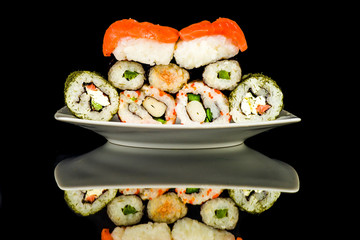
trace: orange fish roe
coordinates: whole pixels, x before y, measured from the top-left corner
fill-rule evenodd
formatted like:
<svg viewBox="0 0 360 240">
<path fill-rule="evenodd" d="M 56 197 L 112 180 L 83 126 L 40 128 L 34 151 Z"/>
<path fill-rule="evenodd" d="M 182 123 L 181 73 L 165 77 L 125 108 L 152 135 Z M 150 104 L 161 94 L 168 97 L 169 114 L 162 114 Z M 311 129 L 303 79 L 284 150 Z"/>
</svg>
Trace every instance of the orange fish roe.
<svg viewBox="0 0 360 240">
<path fill-rule="evenodd" d="M 184 203 L 188 203 L 193 205 L 197 205 L 201 204 L 207 200 L 217 198 L 222 193 L 222 189 L 214 188 L 208 188 L 210 189 L 203 188 L 199 188 L 198 192 L 189 193 L 186 193 L 187 188 L 176 188 L 175 191 Z"/>
</svg>

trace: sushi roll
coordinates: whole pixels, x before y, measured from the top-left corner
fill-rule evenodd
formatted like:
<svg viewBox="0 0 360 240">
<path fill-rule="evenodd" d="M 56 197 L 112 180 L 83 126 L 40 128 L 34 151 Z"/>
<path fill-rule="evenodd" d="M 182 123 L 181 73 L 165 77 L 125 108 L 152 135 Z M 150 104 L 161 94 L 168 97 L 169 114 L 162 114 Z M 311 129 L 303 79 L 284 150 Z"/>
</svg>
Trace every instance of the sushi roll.
<svg viewBox="0 0 360 240">
<path fill-rule="evenodd" d="M 185 84 L 186 84 L 190 77 L 189 72 L 173 63 L 168 64 L 170 65 L 158 65 L 151 68 L 149 74 L 149 84 L 163 91 L 165 91 L 173 94 L 178 92 L 183 86 Z"/>
<path fill-rule="evenodd" d="M 143 86 L 145 78 L 145 72 L 141 64 L 139 63 L 127 61 L 118 61 L 111 67 L 108 73 L 108 79 L 111 84 L 115 87 L 122 90 L 137 90 L 141 88 Z"/>
<path fill-rule="evenodd" d="M 248 74 L 243 77 L 241 83 L 231 92 L 229 97 L 230 107 L 230 113 L 234 122 L 240 122 L 245 120 L 262 121 L 267 121 L 276 119 L 280 114 L 283 107 L 283 94 L 276 82 L 269 77 L 262 74 Z"/>
<path fill-rule="evenodd" d="M 195 220 L 186 217 L 177 221 L 176 221 L 172 229 L 172 236 L 173 240 L 235 240 L 235 236 L 231 233 L 225 230 L 221 230 L 213 228 Z"/>
<path fill-rule="evenodd" d="M 182 67 L 189 69 L 197 68 L 217 61 L 221 59 L 228 59 L 238 54 L 239 50 L 243 52 L 247 49 L 247 45 L 245 37 L 241 29 L 236 22 L 226 18 L 220 18 L 212 23 L 208 21 L 204 21 L 190 25 L 179 31 L 180 39 L 178 42 L 174 54 L 176 62 Z"/>
<path fill-rule="evenodd" d="M 175 191 L 184 203 L 188 203 L 194 205 L 199 205 L 208 200 L 217 198 L 221 194 L 223 190 L 218 188 L 176 188 Z"/>
<path fill-rule="evenodd" d="M 123 91 L 120 95 L 120 105 L 118 111 L 118 116 L 122 122 L 132 123 L 151 124 L 174 124 L 176 119 L 175 104 L 175 100 L 171 95 L 152 86 L 145 85 L 138 91 Z"/>
<path fill-rule="evenodd" d="M 148 217 L 152 220 L 156 222 L 161 222 L 169 224 L 173 223 L 177 220 L 183 217 L 187 214 L 187 208 L 186 206 L 177 195 L 176 193 L 171 192 L 152 199 L 148 201 L 147 207 L 147 211 Z"/>
<path fill-rule="evenodd" d="M 83 216 L 87 216 L 95 213 L 99 211 L 107 205 L 111 200 L 115 198 L 118 189 L 92 189 L 90 190 L 68 190 L 64 191 L 64 198 L 67 204 L 74 212 Z"/>
<path fill-rule="evenodd" d="M 141 199 L 135 195 L 131 195 L 125 196 L 124 194 L 113 199 L 107 206 L 107 213 L 112 222 L 116 225 L 121 226 L 126 226 L 135 224 L 139 223 L 143 215 L 144 206 Z"/>
<path fill-rule="evenodd" d="M 162 195 L 170 189 L 168 188 L 144 188 L 146 189 L 141 189 L 140 192 L 139 196 L 140 196 L 142 200 L 149 200 L 154 199 Z"/>
<path fill-rule="evenodd" d="M 203 81 L 209 86 L 216 89 L 221 90 L 233 90 L 241 80 L 241 70 L 240 66 L 238 62 L 234 60 L 223 60 L 207 65 L 203 73 Z"/>
<path fill-rule="evenodd" d="M 259 214 L 269 209 L 276 201 L 279 197 L 281 192 L 275 191 L 254 190 L 240 189 L 230 189 L 229 192 L 230 197 L 232 198 L 242 211 L 245 211 L 252 214 Z"/>
<path fill-rule="evenodd" d="M 119 96 L 116 89 L 100 75 L 94 72 L 84 71 L 75 71 L 68 76 L 65 83 L 64 95 L 66 104 L 69 109 L 76 117 L 84 119 L 102 121 L 110 121 L 115 113 L 116 114 L 119 104 Z"/>
<path fill-rule="evenodd" d="M 221 229 L 233 230 L 237 223 L 239 216 L 239 211 L 234 201 L 230 198 L 217 198 L 208 201 L 204 203 L 201 207 L 201 211 L 200 212 L 203 222 L 208 225 L 216 228 Z"/>
<path fill-rule="evenodd" d="M 125 240 L 162 240 L 172 240 L 171 231 L 168 225 L 164 223 L 155 223 L 149 222 L 146 224 L 141 224 L 133 226 L 125 227 L 116 227 L 110 235 L 106 230 L 108 229 L 103 229 L 102 234 L 102 239 Z M 108 235 L 109 237 L 104 238 Z"/>
<path fill-rule="evenodd" d="M 119 189 L 120 193 L 124 194 L 125 195 L 130 195 L 135 194 L 140 196 L 142 200 L 150 200 L 158 197 L 159 196 L 160 196 L 169 190 L 169 188 L 127 188 L 125 189 Z"/>
<path fill-rule="evenodd" d="M 225 95 L 221 91 L 211 88 L 206 85 L 201 81 L 193 81 L 186 84 L 178 93 L 176 99 L 176 111 L 177 115 L 180 120 L 181 124 L 191 125 L 192 124 L 222 124 L 229 123 L 231 118 L 229 112 L 229 103 Z"/>
<path fill-rule="evenodd" d="M 109 26 L 105 33 L 103 41 L 103 55 L 106 56 L 114 55 L 117 60 L 131 60 L 151 65 L 158 64 L 169 64 L 173 56 L 175 45 L 179 37 L 178 31 L 176 29 L 164 26 L 157 25 L 147 22 L 138 22 L 133 19 L 124 19 L 115 22 Z"/>
</svg>

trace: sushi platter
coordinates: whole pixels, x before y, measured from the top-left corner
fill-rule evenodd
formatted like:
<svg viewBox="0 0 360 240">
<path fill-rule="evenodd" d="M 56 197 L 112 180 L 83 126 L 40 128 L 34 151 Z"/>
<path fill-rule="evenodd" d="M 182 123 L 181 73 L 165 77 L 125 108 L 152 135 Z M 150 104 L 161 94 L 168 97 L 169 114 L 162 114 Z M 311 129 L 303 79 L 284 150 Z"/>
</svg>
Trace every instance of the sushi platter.
<svg viewBox="0 0 360 240">
<path fill-rule="evenodd" d="M 76 213 L 83 216 L 95 214 L 107 208 L 107 215 L 113 224 L 111 232 L 109 228 L 102 228 L 101 240 L 126 239 L 155 239 L 177 240 L 220 239 L 241 240 L 237 230 L 239 211 L 257 215 L 270 208 L 279 197 L 281 192 L 294 193 L 300 189 L 298 173 L 289 164 L 268 157 L 247 146 L 244 140 L 274 128 L 300 122 L 300 118 L 283 109 L 283 93 L 275 81 L 262 73 L 243 73 L 239 63 L 234 57 L 248 48 L 244 34 L 236 22 L 226 18 L 218 18 L 215 22 L 204 21 L 190 25 L 179 31 L 173 28 L 129 19 L 117 20 L 106 30 L 103 41 L 103 57 L 113 56 L 113 60 L 109 66 L 107 78 L 93 71 L 76 71 L 69 74 L 65 82 L 64 97 L 66 105 L 55 113 L 56 120 L 85 128 L 107 138 L 105 144 L 87 153 L 62 160 L 56 167 L 54 173 L 57 186 L 63 191 L 66 203 Z M 201 216 L 196 219 L 189 218 L 188 209 L 189 205 L 198 205 Z M 193 68 L 204 71 L 200 80 Z"/>
<path fill-rule="evenodd" d="M 202 148 L 213 148 L 235 146 L 243 143 L 245 139 L 273 128 L 302 121 L 301 119 L 290 113 L 284 110 L 276 120 L 263 122 L 249 122 L 211 125 L 182 125 L 180 124 L 166 125 L 121 123 L 116 115 L 111 121 L 96 121 L 80 119 L 73 116 L 69 111 L 67 107 L 62 107 L 55 115 L 55 119 L 80 126 L 93 131 L 105 137 L 109 142 L 117 145 L 138 147 L 151 148 L 191 149 Z"/>
</svg>

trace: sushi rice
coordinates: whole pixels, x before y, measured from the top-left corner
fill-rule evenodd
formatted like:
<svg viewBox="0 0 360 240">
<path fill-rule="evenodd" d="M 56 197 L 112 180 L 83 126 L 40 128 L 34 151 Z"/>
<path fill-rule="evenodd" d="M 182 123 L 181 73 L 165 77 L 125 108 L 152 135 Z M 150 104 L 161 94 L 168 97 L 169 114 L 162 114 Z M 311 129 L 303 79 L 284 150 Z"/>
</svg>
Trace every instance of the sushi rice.
<svg viewBox="0 0 360 240">
<path fill-rule="evenodd" d="M 165 91 L 173 94 L 178 92 L 189 79 L 190 77 L 189 72 L 173 63 L 168 64 L 170 65 L 157 65 L 151 68 L 149 74 L 149 84 L 163 91 Z"/>
<path fill-rule="evenodd" d="M 229 123 L 231 118 L 229 112 L 229 103 L 225 95 L 221 91 L 211 88 L 206 85 L 201 81 L 193 81 L 186 84 L 178 93 L 176 99 L 176 112 L 181 124 L 191 125 L 202 124 L 220 124 Z"/>
<path fill-rule="evenodd" d="M 118 226 L 124 226 L 133 225 L 139 223 L 143 215 L 144 206 L 141 199 L 135 195 L 122 195 L 113 199 L 107 206 L 107 213 L 109 217 L 114 224 Z"/>
<path fill-rule="evenodd" d="M 281 192 L 277 191 L 252 190 L 244 189 L 230 189 L 229 192 L 230 197 L 232 198 L 242 211 L 245 211 L 252 214 L 259 214 L 267 210 L 271 207 L 273 206 L 273 205 L 279 197 Z"/>
<path fill-rule="evenodd" d="M 201 206 L 201 210 L 200 212 L 203 222 L 208 225 L 220 229 L 225 229 L 230 230 L 234 229 L 238 221 L 239 215 L 239 211 L 234 201 L 230 198 L 218 198 L 207 201 Z"/>
<path fill-rule="evenodd" d="M 123 227 L 116 227 L 111 234 L 112 239 L 115 240 L 172 240 L 171 233 L 171 231 L 168 225 L 164 223 L 155 223 L 149 222 L 146 224 L 140 224 L 135 226 Z"/>
<path fill-rule="evenodd" d="M 172 236 L 173 240 L 236 240 L 233 234 L 225 230 L 221 230 L 213 228 L 202 223 L 196 220 L 194 220 L 186 217 L 175 222 L 172 231 Z"/>
<path fill-rule="evenodd" d="M 236 123 L 248 120 L 257 121 L 266 121 L 275 120 L 279 116 L 283 106 L 283 95 L 281 90 L 274 80 L 269 77 L 262 74 L 250 74 L 243 76 L 241 83 L 232 91 L 229 97 L 230 107 L 230 113 L 234 122 Z"/>
<path fill-rule="evenodd" d="M 199 205 L 208 200 L 211 199 L 217 198 L 222 193 L 223 189 L 217 188 L 176 188 L 175 191 L 184 203 L 188 203 L 194 205 Z"/>
<path fill-rule="evenodd" d="M 74 212 L 83 216 L 88 216 L 94 214 L 99 211 L 107 205 L 111 200 L 115 198 L 118 189 L 92 189 L 90 190 L 68 190 L 64 191 L 64 198 L 67 204 Z"/>
<path fill-rule="evenodd" d="M 153 65 L 157 64 L 157 65 L 161 64 L 168 65 L 173 57 L 175 43 L 162 43 L 154 40 L 143 38 L 137 38 L 127 37 L 119 40 L 117 46 L 113 52 L 114 55 L 117 60 L 127 60 L 140 62 L 146 64 Z"/>
<path fill-rule="evenodd" d="M 120 105 L 118 111 L 118 115 L 121 121 L 129 123 L 166 124 L 174 124 L 176 120 L 175 101 L 173 97 L 169 94 L 154 87 L 145 84 L 139 91 L 123 91 L 120 95 Z"/>
<path fill-rule="evenodd" d="M 187 69 L 191 69 L 200 67 L 217 61 L 221 59 L 227 59 L 233 57 L 238 54 L 239 50 L 236 46 L 232 44 L 231 40 L 221 35 L 215 35 L 213 36 L 206 36 L 202 37 L 189 41 L 185 41 L 181 40 L 177 43 L 174 55 L 176 62 L 179 66 Z"/>
<path fill-rule="evenodd" d="M 64 95 L 66 104 L 69 109 L 76 117 L 84 119 L 102 121 L 109 121 L 117 111 L 119 104 L 119 96 L 115 88 L 98 73 L 86 71 L 75 71 L 68 76 L 65 83 Z"/>
<path fill-rule="evenodd" d="M 209 86 L 216 89 L 221 90 L 233 90 L 241 80 L 241 69 L 239 63 L 235 60 L 223 60 L 207 65 L 203 73 L 203 81 Z"/>
<path fill-rule="evenodd" d="M 156 198 L 149 200 L 147 207 L 147 211 L 148 217 L 152 220 L 156 222 L 161 222 L 169 224 L 173 223 L 177 220 L 183 217 L 187 214 L 187 210 L 188 210 L 186 206 L 177 195 L 176 193 L 171 192 L 162 195 Z"/>
<path fill-rule="evenodd" d="M 159 196 L 160 196 L 169 190 L 169 188 L 126 188 L 124 189 L 119 189 L 120 193 L 127 195 L 135 194 L 140 196 L 142 200 L 150 200 L 158 197 Z"/>
<path fill-rule="evenodd" d="M 145 78 L 145 73 L 144 69 L 140 63 L 127 61 L 118 61 L 111 67 L 108 73 L 108 79 L 111 84 L 115 87 L 121 90 L 137 90 L 141 88 L 143 86 Z"/>
</svg>

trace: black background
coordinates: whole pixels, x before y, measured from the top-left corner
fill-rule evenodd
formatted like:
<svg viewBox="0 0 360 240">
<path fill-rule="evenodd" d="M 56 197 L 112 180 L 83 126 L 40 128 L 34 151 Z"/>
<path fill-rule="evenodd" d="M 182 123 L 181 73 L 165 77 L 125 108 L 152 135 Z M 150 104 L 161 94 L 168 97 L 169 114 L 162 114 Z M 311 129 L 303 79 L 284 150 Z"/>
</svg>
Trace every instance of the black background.
<svg viewBox="0 0 360 240">
<path fill-rule="evenodd" d="M 5 147 L 11 154 L 2 161 L 0 182 L 1 200 L 1 216 L 5 223 L 3 229 L 19 236 L 32 236 L 42 239 L 100 239 L 100 229 L 104 224 L 103 217 L 78 217 L 66 205 L 63 199 L 63 193 L 57 186 L 53 175 L 56 164 L 64 158 L 89 151 L 105 143 L 105 139 L 87 130 L 65 123 L 57 122 L 52 116 L 64 105 L 63 92 L 64 83 L 68 74 L 76 70 L 98 71 L 106 76 L 108 66 L 110 59 L 102 56 L 102 38 L 107 27 L 115 21 L 125 18 L 133 18 L 139 21 L 147 21 L 180 29 L 193 23 L 205 20 L 213 21 L 220 17 L 227 17 L 238 22 L 247 39 L 248 49 L 236 57 L 240 63 L 243 73 L 261 72 L 277 81 L 284 94 L 285 109 L 301 118 L 301 122 L 271 130 L 247 140 L 246 145 L 270 157 L 286 162 L 295 168 L 300 177 L 300 191 L 292 194 L 283 194 L 273 208 L 259 216 L 242 215 L 240 225 L 240 233 L 244 240 L 257 239 L 301 239 L 317 236 L 322 236 L 335 230 L 321 224 L 326 221 L 328 212 L 321 199 L 326 193 L 326 180 L 318 174 L 327 171 L 323 167 L 327 160 L 322 153 L 329 150 L 322 146 L 324 134 L 319 117 L 319 112 L 314 110 L 314 97 L 310 92 L 318 89 L 324 80 L 323 54 L 329 50 L 329 45 L 326 40 L 331 33 L 328 26 L 331 19 L 318 14 L 327 10 L 304 4 L 276 5 L 271 4 L 246 6 L 240 2 L 238 6 L 223 2 L 209 6 L 210 2 L 197 6 L 190 3 L 178 2 L 170 6 L 152 2 L 149 8 L 141 3 L 134 3 L 116 6 L 90 4 L 79 7 L 71 5 L 51 5 L 21 17 L 21 24 L 11 23 L 7 41 L 14 43 L 11 47 L 3 50 L 11 56 L 11 65 L 17 67 L 8 69 L 8 73 L 23 81 L 21 96 L 22 112 L 16 111 L 16 131 L 4 136 L 7 140 Z"/>
</svg>

